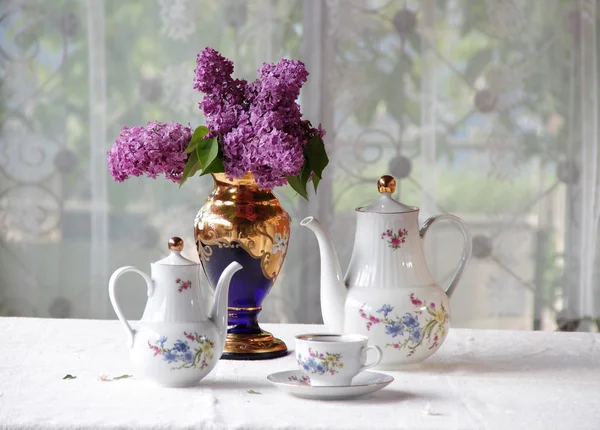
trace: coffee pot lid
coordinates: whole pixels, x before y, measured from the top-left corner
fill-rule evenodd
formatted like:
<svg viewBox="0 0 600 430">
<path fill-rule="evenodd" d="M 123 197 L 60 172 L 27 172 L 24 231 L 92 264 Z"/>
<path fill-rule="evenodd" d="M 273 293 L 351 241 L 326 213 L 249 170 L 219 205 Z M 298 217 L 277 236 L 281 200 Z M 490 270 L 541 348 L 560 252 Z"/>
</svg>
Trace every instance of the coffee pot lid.
<svg viewBox="0 0 600 430">
<path fill-rule="evenodd" d="M 377 182 L 378 191 L 381 195 L 381 198 L 377 201 L 367 206 L 358 208 L 356 210 L 360 212 L 379 213 L 395 213 L 412 212 L 419 209 L 416 207 L 406 205 L 393 199 L 392 195 L 395 191 L 396 187 L 396 182 L 395 178 L 389 175 L 384 175 Z"/>
<path fill-rule="evenodd" d="M 194 265 L 199 264 L 186 258 L 181 255 L 181 251 L 183 250 L 184 244 L 183 240 L 178 237 L 172 237 L 168 243 L 168 248 L 171 254 L 155 263 L 155 264 L 166 265 L 185 266 Z"/>
</svg>

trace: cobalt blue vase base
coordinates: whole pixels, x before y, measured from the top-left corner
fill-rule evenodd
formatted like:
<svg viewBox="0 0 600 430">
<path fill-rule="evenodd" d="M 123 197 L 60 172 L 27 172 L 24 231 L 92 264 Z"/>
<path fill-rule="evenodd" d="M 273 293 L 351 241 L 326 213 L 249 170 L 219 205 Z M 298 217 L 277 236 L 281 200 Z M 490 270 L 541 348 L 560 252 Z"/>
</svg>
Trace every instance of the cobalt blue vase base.
<svg viewBox="0 0 600 430">
<path fill-rule="evenodd" d="M 254 257 L 241 247 L 236 247 L 236 242 L 232 241 L 230 247 L 224 248 L 218 246 L 201 243 L 202 248 L 211 248 L 211 260 L 202 262 L 203 268 L 211 286 L 216 286 L 223 270 L 232 262 L 237 261 L 243 268 L 235 274 L 230 281 L 228 301 L 228 333 L 224 352 L 221 359 L 258 360 L 275 358 L 287 355 L 287 348 L 284 342 L 275 338 L 269 333 L 262 330 L 258 323 L 258 316 L 262 308 L 262 303 L 272 286 L 274 280 L 266 277 L 261 266 L 261 260 Z"/>
</svg>

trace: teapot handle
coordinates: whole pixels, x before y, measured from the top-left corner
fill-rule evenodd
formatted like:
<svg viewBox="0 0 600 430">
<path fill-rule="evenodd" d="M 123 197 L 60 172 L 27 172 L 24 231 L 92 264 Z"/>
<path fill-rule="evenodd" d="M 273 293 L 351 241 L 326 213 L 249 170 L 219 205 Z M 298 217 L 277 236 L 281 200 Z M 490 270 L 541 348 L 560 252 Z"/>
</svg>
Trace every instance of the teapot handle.
<svg viewBox="0 0 600 430">
<path fill-rule="evenodd" d="M 112 275 L 109 281 L 109 295 L 111 303 L 118 318 L 125 326 L 130 348 L 133 347 L 135 332 L 131 327 L 129 323 L 125 318 L 116 298 L 115 291 L 116 283 L 119 277 L 125 273 L 131 271 L 136 273 L 143 277 L 147 285 L 147 296 L 151 297 L 154 292 L 154 284 L 151 278 L 147 274 L 133 266 L 125 266 L 115 271 Z"/>
<path fill-rule="evenodd" d="M 446 294 L 450 297 L 452 294 L 472 254 L 472 235 L 466 223 L 458 217 L 453 215 L 437 215 L 427 219 L 423 224 L 419 232 L 423 240 L 428 229 L 434 222 L 442 220 L 452 221 L 458 225 L 462 233 L 464 240 L 463 252 L 457 269 L 453 277 L 448 285 L 445 289 Z"/>
</svg>

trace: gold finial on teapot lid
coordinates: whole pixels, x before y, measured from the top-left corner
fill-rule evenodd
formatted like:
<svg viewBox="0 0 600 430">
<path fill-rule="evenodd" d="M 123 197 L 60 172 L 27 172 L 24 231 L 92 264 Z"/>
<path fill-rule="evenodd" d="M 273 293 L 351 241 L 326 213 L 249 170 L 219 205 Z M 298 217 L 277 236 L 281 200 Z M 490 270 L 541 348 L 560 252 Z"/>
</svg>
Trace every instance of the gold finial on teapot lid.
<svg viewBox="0 0 600 430">
<path fill-rule="evenodd" d="M 170 251 L 182 251 L 184 246 L 184 243 L 182 239 L 178 237 L 173 237 L 169 240 L 168 245 L 168 247 Z"/>
<path fill-rule="evenodd" d="M 391 194 L 395 192 L 397 183 L 395 178 L 390 175 L 383 175 L 377 182 L 378 191 L 381 195 L 378 201 L 372 203 L 368 206 L 357 208 L 357 211 L 361 212 L 380 213 L 391 213 L 398 214 L 408 212 L 413 212 L 418 210 L 418 207 L 408 206 L 395 200 Z"/>
<path fill-rule="evenodd" d="M 168 242 L 168 247 L 170 254 L 164 258 L 154 263 L 160 265 L 183 266 L 190 266 L 199 264 L 184 257 L 181 252 L 184 247 L 184 241 L 179 237 L 174 236 L 170 238 Z"/>
<path fill-rule="evenodd" d="M 396 188 L 396 181 L 394 177 L 389 175 L 384 175 L 379 179 L 377 184 L 379 193 L 394 193 Z"/>
</svg>

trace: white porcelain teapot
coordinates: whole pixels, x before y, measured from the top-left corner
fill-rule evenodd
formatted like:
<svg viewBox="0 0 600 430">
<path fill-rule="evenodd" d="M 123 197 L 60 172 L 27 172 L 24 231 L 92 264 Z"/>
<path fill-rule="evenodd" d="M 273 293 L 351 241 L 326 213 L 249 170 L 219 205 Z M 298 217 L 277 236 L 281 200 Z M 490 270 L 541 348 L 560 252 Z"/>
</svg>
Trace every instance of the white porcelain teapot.
<svg viewBox="0 0 600 430">
<path fill-rule="evenodd" d="M 407 206 L 394 200 L 391 195 L 395 191 L 396 180 L 387 174 L 378 180 L 378 190 L 382 195 L 379 201 L 365 207 L 357 208 L 357 225 L 353 253 L 345 278 L 343 278 L 337 255 L 330 238 L 318 221 L 312 217 L 305 218 L 300 224 L 311 229 L 317 237 L 321 255 L 321 306 L 324 323 L 330 331 L 362 334 L 369 337 L 369 343 L 379 346 L 384 352 L 379 368 L 392 368 L 424 360 L 430 356 L 440 347 L 447 335 L 450 323 L 449 314 L 449 298 L 456 286 L 471 255 L 472 241 L 468 226 L 459 218 L 452 215 L 440 215 L 429 218 L 419 229 L 418 220 L 419 208 Z M 428 269 L 423 250 L 423 239 L 429 227 L 440 219 L 457 223 L 463 234 L 464 242 L 460 263 L 449 285 L 444 290 L 435 283 Z"/>
<path fill-rule="evenodd" d="M 223 352 L 227 330 L 229 284 L 233 274 L 243 267 L 234 261 L 224 270 L 218 282 L 210 315 L 205 314 L 199 282 L 200 265 L 182 256 L 183 240 L 174 236 L 169 242 L 170 255 L 151 265 L 151 276 L 132 266 L 123 267 L 115 271 L 109 280 L 109 296 L 116 314 L 125 327 L 132 360 L 136 374 L 154 381 L 161 385 L 175 387 L 187 386 L 196 384 L 212 370 Z M 115 287 L 119 276 L 130 271 L 137 273 L 146 281 L 148 300 L 138 328 L 134 331 L 124 316 L 115 296 Z"/>
</svg>

